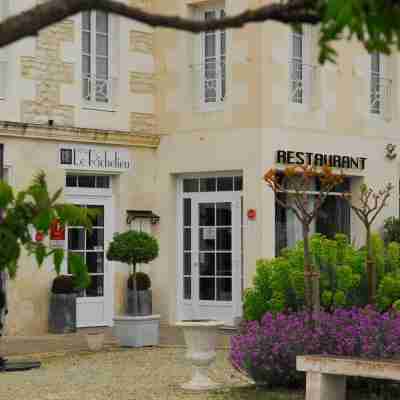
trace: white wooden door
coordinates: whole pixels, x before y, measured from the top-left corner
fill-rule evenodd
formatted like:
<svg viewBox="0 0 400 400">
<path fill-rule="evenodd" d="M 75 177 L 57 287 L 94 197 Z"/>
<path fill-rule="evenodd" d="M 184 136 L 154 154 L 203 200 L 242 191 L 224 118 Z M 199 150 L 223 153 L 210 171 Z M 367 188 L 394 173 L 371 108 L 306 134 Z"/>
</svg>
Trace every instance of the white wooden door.
<svg viewBox="0 0 400 400">
<path fill-rule="evenodd" d="M 233 324 L 236 316 L 240 313 L 241 303 L 241 202 L 239 193 L 194 194 L 190 200 L 190 229 L 184 228 L 184 237 L 183 276 L 183 319 L 213 319 L 222 320 L 229 324 Z M 185 209 L 186 219 L 188 218 L 189 209 Z"/>
<path fill-rule="evenodd" d="M 87 327 L 111 325 L 113 308 L 112 303 L 112 278 L 111 263 L 106 260 L 106 252 L 109 243 L 112 238 L 113 227 L 112 218 L 112 204 L 111 199 L 107 198 L 89 197 L 74 197 L 69 201 L 78 206 L 97 210 L 98 215 L 94 218 L 91 232 L 81 226 L 67 226 L 67 239 L 66 244 L 68 255 L 72 253 L 77 254 L 82 257 L 86 264 L 91 278 L 91 283 L 89 287 L 81 291 L 77 300 L 77 327 Z"/>
</svg>

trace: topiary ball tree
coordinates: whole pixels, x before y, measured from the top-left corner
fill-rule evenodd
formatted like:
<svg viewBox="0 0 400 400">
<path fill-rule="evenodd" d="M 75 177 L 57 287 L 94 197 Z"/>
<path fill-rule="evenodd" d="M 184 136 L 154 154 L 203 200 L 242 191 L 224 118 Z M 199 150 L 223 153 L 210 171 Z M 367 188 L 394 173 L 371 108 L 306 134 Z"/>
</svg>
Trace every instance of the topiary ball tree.
<svg viewBox="0 0 400 400">
<path fill-rule="evenodd" d="M 156 258 L 159 252 L 159 248 L 157 240 L 148 233 L 131 230 L 126 232 L 114 235 L 113 241 L 110 244 L 107 254 L 107 259 L 111 261 L 118 261 L 130 265 L 132 269 L 132 290 L 137 299 L 136 270 L 136 265 L 139 263 L 148 263 Z"/>
</svg>

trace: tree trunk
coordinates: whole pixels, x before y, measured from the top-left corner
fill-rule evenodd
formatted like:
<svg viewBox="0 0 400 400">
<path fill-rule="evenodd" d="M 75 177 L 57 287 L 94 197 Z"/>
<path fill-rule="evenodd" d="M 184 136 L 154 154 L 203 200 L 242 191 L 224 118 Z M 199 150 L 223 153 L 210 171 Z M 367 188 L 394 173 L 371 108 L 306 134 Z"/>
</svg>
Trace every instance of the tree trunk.
<svg viewBox="0 0 400 400">
<path fill-rule="evenodd" d="M 372 257 L 371 229 L 371 226 L 366 226 L 366 248 L 367 252 L 366 259 L 366 268 L 368 284 L 368 303 L 374 305 L 376 298 L 376 267 L 374 264 Z"/>
<path fill-rule="evenodd" d="M 304 253 L 304 283 L 305 303 L 307 311 L 312 311 L 313 307 L 313 302 L 312 279 L 312 272 L 311 259 L 309 247 L 309 226 L 303 223 L 303 231 Z"/>
<path fill-rule="evenodd" d="M 139 309 L 138 296 L 136 278 L 136 264 L 133 264 L 132 267 L 132 273 L 133 277 L 132 282 L 133 305 L 132 315 L 136 317 L 139 313 Z"/>
</svg>

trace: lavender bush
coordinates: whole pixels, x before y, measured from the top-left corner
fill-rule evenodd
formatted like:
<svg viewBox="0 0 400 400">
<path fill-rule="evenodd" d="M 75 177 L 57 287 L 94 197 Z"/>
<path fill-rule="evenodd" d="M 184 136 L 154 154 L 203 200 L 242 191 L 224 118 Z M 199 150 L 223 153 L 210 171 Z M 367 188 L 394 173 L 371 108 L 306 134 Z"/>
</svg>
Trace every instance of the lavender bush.
<svg viewBox="0 0 400 400">
<path fill-rule="evenodd" d="M 400 356 L 400 313 L 393 311 L 381 314 L 370 306 L 365 308 L 338 309 L 331 313 L 322 312 L 312 316 L 304 312 L 299 312 L 287 314 L 281 313 L 276 314 L 266 313 L 260 322 L 256 321 L 251 321 L 244 325 L 240 334 L 232 337 L 230 358 L 233 366 L 249 375 L 256 382 L 273 386 L 284 386 L 288 387 L 302 385 L 304 380 L 304 375 L 296 370 L 296 355 L 313 354 L 393 359 Z M 319 323 L 310 324 L 310 318 Z"/>
</svg>

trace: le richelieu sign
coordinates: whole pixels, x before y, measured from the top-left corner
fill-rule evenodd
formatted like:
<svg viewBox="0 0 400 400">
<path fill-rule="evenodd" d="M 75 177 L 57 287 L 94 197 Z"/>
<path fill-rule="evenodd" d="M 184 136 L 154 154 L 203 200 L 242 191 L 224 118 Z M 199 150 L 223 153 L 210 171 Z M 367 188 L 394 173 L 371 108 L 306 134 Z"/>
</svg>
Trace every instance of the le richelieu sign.
<svg viewBox="0 0 400 400">
<path fill-rule="evenodd" d="M 322 153 L 302 152 L 283 150 L 278 150 L 276 153 L 276 161 L 278 164 L 295 165 L 308 165 L 316 167 L 329 166 L 333 168 L 346 169 L 364 170 L 365 168 L 367 157 L 354 157 L 345 155 L 329 154 Z"/>
<path fill-rule="evenodd" d="M 80 146 L 61 145 L 59 151 L 59 155 L 60 165 L 68 169 L 103 171 L 122 171 L 130 169 L 133 164 L 129 156 L 129 152 L 125 149 L 119 149 L 96 146 Z"/>
</svg>

